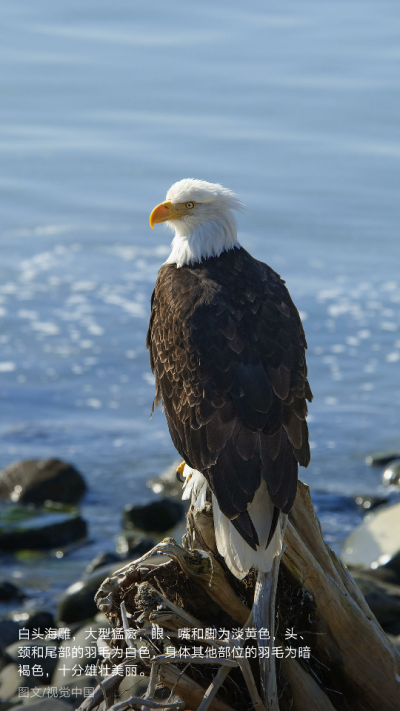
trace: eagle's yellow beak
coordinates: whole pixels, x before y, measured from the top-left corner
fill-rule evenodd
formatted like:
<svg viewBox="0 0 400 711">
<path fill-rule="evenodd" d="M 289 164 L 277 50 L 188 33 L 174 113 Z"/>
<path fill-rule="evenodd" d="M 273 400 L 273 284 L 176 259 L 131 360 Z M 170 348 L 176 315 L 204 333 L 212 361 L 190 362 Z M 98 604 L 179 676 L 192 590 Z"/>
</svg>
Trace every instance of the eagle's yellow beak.
<svg viewBox="0 0 400 711">
<path fill-rule="evenodd" d="M 171 201 L 168 200 L 156 206 L 151 213 L 149 220 L 151 228 L 154 230 L 154 224 L 174 219 L 180 219 L 185 212 L 185 210 L 182 206 L 172 205 Z"/>
</svg>

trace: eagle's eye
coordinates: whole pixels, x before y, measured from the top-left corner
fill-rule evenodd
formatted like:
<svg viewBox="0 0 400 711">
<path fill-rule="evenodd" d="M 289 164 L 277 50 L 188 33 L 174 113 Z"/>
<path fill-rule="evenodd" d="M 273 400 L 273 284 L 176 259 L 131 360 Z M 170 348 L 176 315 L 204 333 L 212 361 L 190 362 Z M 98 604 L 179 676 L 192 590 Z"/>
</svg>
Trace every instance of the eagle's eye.
<svg viewBox="0 0 400 711">
<path fill-rule="evenodd" d="M 194 208 L 194 202 L 187 202 L 185 205 L 185 206 L 187 209 L 191 209 Z"/>
</svg>

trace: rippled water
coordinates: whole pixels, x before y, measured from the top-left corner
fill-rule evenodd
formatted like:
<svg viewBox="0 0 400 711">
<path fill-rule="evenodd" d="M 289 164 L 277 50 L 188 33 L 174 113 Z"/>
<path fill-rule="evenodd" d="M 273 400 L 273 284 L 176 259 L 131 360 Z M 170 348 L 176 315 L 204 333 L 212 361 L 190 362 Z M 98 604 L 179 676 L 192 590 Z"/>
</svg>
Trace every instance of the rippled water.
<svg viewBox="0 0 400 711">
<path fill-rule="evenodd" d="M 173 182 L 185 176 L 221 182 L 237 192 L 248 208 L 239 219 L 242 245 L 282 274 L 303 317 L 308 338 L 310 379 L 315 396 L 310 419 L 313 461 L 302 477 L 318 492 L 333 492 L 330 497 L 316 495 L 326 534 L 335 546 L 359 518 L 343 497 L 378 490 L 381 472 L 365 468 L 364 457 L 371 449 L 400 445 L 400 277 L 399 273 L 400 83 L 400 8 L 396 2 L 269 2 L 189 3 L 75 0 L 4 0 L 0 5 L 0 240 L 0 392 L 1 396 L 0 465 L 25 457 L 58 456 L 76 463 L 92 487 L 82 509 L 90 524 L 91 544 L 63 561 L 52 561 L 53 577 L 61 587 L 97 549 L 112 547 L 124 502 L 146 500 L 145 480 L 166 467 L 176 456 L 161 412 L 148 421 L 154 388 L 145 345 L 150 296 L 159 266 L 166 259 L 170 237 L 162 225 L 151 232 L 147 216 Z"/>
</svg>

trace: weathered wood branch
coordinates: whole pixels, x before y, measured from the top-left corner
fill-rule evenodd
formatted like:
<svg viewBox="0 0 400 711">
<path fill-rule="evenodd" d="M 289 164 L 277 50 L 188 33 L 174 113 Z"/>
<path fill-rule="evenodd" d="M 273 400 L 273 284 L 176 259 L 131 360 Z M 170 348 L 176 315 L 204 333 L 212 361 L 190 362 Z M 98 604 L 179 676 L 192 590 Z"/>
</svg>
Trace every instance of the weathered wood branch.
<svg viewBox="0 0 400 711">
<path fill-rule="evenodd" d="M 299 482 L 297 497 L 287 524 L 276 605 L 269 606 L 267 615 L 260 604 L 261 587 L 257 590 L 254 625 L 271 628 L 277 619 L 276 644 L 286 652 L 278 662 L 278 695 L 266 694 L 268 709 L 302 711 L 396 711 L 400 708 L 400 655 L 391 645 L 348 571 L 324 542 L 307 486 Z M 220 664 L 210 653 L 204 661 L 189 653 L 186 659 L 167 658 L 151 641 L 149 625 L 155 624 L 164 628 L 170 645 L 179 645 L 179 630 L 184 627 L 191 631 L 222 627 L 250 626 L 249 614 L 255 591 L 255 575 L 250 575 L 242 583 L 233 580 L 216 551 L 211 508 L 208 503 L 203 511 L 189 510 L 188 529 L 183 548 L 172 539 L 166 539 L 143 557 L 118 571 L 104 582 L 96 597 L 98 607 L 106 613 L 113 627 L 134 626 L 138 638 L 148 646 L 150 658 L 140 664 L 150 678 L 143 709 L 149 703 L 158 703 L 154 696 L 158 684 L 171 689 L 171 700 L 163 704 L 165 708 L 182 700 L 189 709 L 203 711 L 241 711 L 250 708 L 265 709 L 260 697 L 261 683 L 264 689 L 275 688 L 271 666 L 267 662 L 259 680 L 255 668 L 247 658 L 236 658 L 234 650 L 244 649 L 244 640 L 208 639 L 204 644 L 208 649 L 223 650 Z M 99 686 L 92 699 L 86 699 L 80 707 L 82 711 L 95 711 L 104 697 Z M 295 643 L 284 638 L 286 629 L 293 627 L 304 640 Z M 121 675 L 118 679 L 106 678 L 102 685 L 106 691 L 117 690 Z M 292 656 L 292 643 L 296 653 L 307 645 L 311 651 L 308 656 Z M 167 564 L 154 556 L 160 554 L 169 557 Z M 126 644 L 130 644 L 128 631 L 126 628 Z"/>
<path fill-rule="evenodd" d="M 330 670 L 330 676 L 341 697 L 342 706 L 350 711 L 395 711 L 400 706 L 400 656 L 388 640 L 349 573 L 327 547 L 323 541 L 318 521 L 313 510 L 308 487 L 299 482 L 298 493 L 286 533 L 286 548 L 281 562 L 301 587 L 311 595 L 316 607 L 316 619 L 320 634 L 316 635 L 313 652 Z"/>
</svg>

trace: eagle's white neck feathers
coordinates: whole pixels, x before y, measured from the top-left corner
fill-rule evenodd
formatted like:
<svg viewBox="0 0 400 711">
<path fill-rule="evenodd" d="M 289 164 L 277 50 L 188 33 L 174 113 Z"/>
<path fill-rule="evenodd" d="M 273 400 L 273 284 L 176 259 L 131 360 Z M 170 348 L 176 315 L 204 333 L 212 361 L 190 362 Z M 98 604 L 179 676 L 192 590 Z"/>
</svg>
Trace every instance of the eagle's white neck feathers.
<svg viewBox="0 0 400 711">
<path fill-rule="evenodd" d="M 175 183 L 169 190 L 165 198 L 175 204 L 193 202 L 195 206 L 191 215 L 184 215 L 181 219 L 169 220 L 166 224 L 175 231 L 175 235 L 172 244 L 172 251 L 166 262 L 168 264 L 175 264 L 179 267 L 196 263 L 213 256 L 218 256 L 223 252 L 240 246 L 237 235 L 237 224 L 233 210 L 240 210 L 243 206 L 234 193 L 218 184 L 208 183 L 202 180 L 186 179 Z"/>
</svg>

